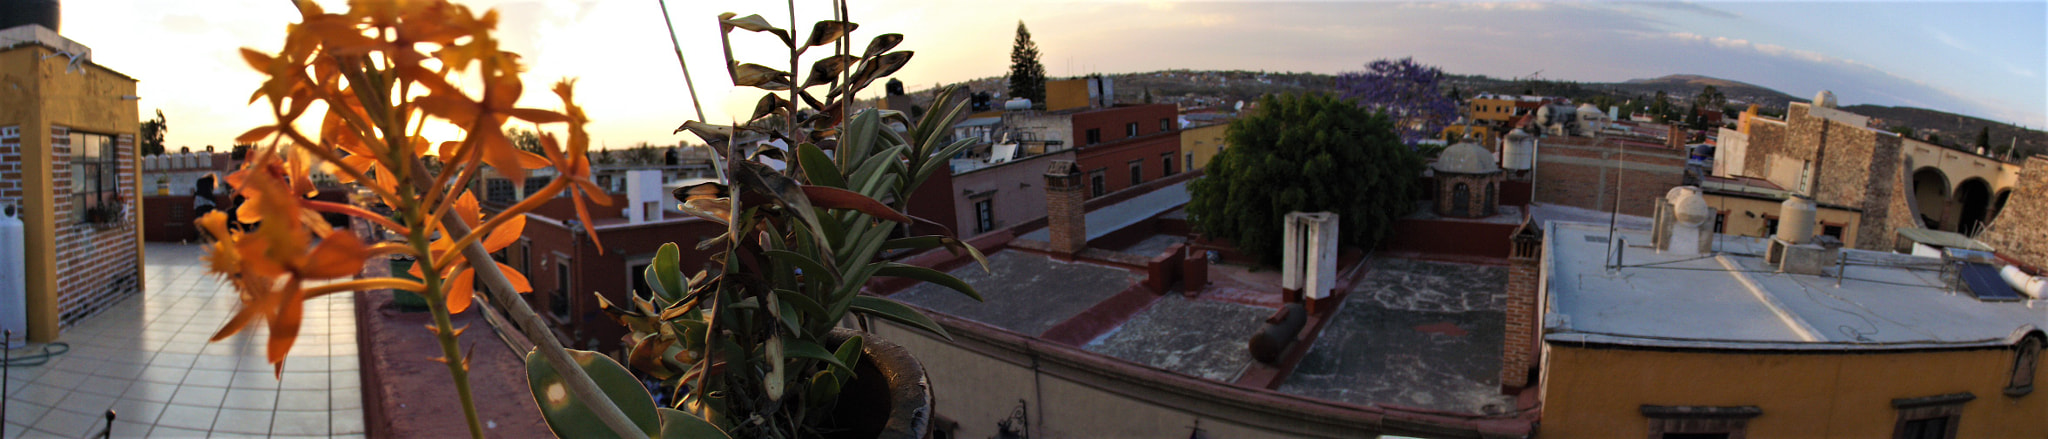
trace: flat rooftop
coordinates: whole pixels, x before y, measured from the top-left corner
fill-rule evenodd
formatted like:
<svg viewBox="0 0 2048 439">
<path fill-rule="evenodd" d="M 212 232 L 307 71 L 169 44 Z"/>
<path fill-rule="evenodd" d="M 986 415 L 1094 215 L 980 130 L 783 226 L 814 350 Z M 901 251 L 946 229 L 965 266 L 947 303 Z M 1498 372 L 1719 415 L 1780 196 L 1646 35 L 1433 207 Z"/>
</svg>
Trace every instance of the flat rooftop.
<svg viewBox="0 0 2048 439">
<path fill-rule="evenodd" d="M 1305 356 L 1277 390 L 1285 393 L 1356 404 L 1388 404 L 1470 414 L 1495 413 L 1514 408 L 1513 396 L 1501 395 L 1498 376 L 1505 321 L 1506 267 L 1376 257 L 1362 281 L 1353 287 Z"/>
<path fill-rule="evenodd" d="M 968 319 L 1034 337 L 1115 295 L 1141 280 L 1141 276 L 1125 269 L 1085 262 L 1062 262 L 1040 254 L 1005 249 L 989 255 L 989 271 L 984 271 L 978 264 L 968 264 L 951 270 L 950 274 L 973 286 L 986 302 L 978 302 L 948 288 L 928 283 L 921 283 L 894 294 L 890 298 L 949 315 Z"/>
<path fill-rule="evenodd" d="M 1759 256 L 1767 250 L 1764 241 L 1717 234 L 1714 255 L 1676 255 L 1650 250 L 1648 230 L 1622 229 L 1615 236 L 1628 243 L 1620 271 L 1606 270 L 1608 228 L 1603 224 L 1550 222 L 1545 245 L 1545 280 L 1548 286 L 1545 339 L 1554 342 L 1587 342 L 1666 347 L 1801 350 L 1824 349 L 1904 349 L 2006 345 L 2021 329 L 2048 327 L 2048 301 L 1982 302 L 1966 292 L 1950 290 L 1940 276 L 1938 259 L 1846 249 L 1842 253 L 1849 265 L 1838 288 L 1834 277 L 1779 273 Z"/>
</svg>

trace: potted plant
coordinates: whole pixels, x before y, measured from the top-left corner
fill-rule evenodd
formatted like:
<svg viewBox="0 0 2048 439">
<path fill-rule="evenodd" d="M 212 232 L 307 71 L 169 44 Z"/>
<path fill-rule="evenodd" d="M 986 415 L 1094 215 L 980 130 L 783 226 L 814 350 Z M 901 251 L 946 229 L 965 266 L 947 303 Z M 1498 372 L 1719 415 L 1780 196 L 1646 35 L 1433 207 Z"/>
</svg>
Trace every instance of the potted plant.
<svg viewBox="0 0 2048 439">
<path fill-rule="evenodd" d="M 920 364 L 901 347 L 841 326 L 851 316 L 880 318 L 946 336 L 942 327 L 914 309 L 885 298 L 861 294 L 869 278 L 903 277 L 941 284 L 979 300 L 974 288 L 945 272 L 877 259 L 881 251 L 944 248 L 985 261 L 976 249 L 950 236 L 946 227 L 905 214 L 909 194 L 972 141 L 943 141 L 963 110 L 960 102 L 912 122 L 896 111 L 864 110 L 844 118 L 845 98 L 903 66 L 911 52 L 890 50 L 903 39 L 894 33 L 874 37 L 857 56 L 843 40 L 858 25 L 834 19 L 816 23 L 808 39 L 799 39 L 759 17 L 728 14 L 719 17 L 723 34 L 741 30 L 774 34 L 788 46 L 792 69 L 807 48 L 834 48 L 838 52 L 814 63 L 805 82 L 792 81 L 799 75 L 727 58 L 734 84 L 768 90 L 747 123 L 726 127 L 691 120 L 678 130 L 695 132 L 716 151 L 719 177 L 689 181 L 674 193 L 682 211 L 728 226 L 724 235 L 687 245 L 716 252 L 708 261 L 683 261 L 677 243 L 664 244 L 643 274 L 652 291 L 634 293 L 630 304 L 614 304 L 599 296 L 601 308 L 632 332 L 627 364 L 664 382 L 663 389 L 676 395 L 674 405 L 634 416 L 646 432 L 666 437 L 676 432 L 743 437 L 923 437 L 927 434 L 932 398 Z M 531 384 L 555 433 L 566 438 L 608 434 L 573 397 L 554 398 L 552 367 L 530 355 Z M 635 384 L 621 379 L 604 385 L 610 398 L 630 412 L 653 403 Z M 766 146 L 748 152 L 736 146 L 744 134 L 796 145 L 787 150 Z M 942 231 L 939 235 L 897 237 L 915 224 Z M 623 370 L 591 370 L 593 376 L 631 377 Z M 942 91 L 937 102 L 951 103 L 955 88 Z M 615 368 L 585 353 L 596 369 Z"/>
<path fill-rule="evenodd" d="M 332 14 L 313 2 L 297 1 L 302 16 L 276 54 L 243 48 L 243 59 L 268 77 L 252 99 L 267 102 L 275 122 L 237 136 L 246 162 L 227 180 L 246 201 L 236 212 L 249 227 L 232 227 L 224 212 L 208 213 L 196 222 L 209 235 L 208 268 L 238 289 L 243 303 L 213 338 L 217 341 L 257 323 L 268 325 L 268 360 L 280 369 L 295 340 L 306 299 L 373 288 L 414 292 L 426 299 L 446 365 L 473 437 L 483 436 L 450 314 L 464 311 L 480 293 L 497 303 L 537 347 L 528 355 L 529 381 L 551 428 L 564 437 L 787 437 L 817 435 L 922 436 L 930 399 L 913 358 L 867 335 L 836 328 L 851 315 L 878 317 L 943 334 L 943 329 L 907 306 L 860 293 L 869 277 L 896 276 L 936 282 L 974 296 L 973 288 L 942 272 L 875 259 L 881 250 L 948 248 L 982 258 L 972 247 L 946 235 L 891 238 L 920 220 L 902 213 L 912 191 L 968 142 L 942 143 L 961 106 L 912 122 L 897 112 L 868 110 L 846 117 L 855 92 L 903 67 L 911 52 L 893 50 L 901 35 L 876 36 L 857 57 L 847 36 L 857 26 L 843 20 L 820 21 L 804 41 L 758 17 L 721 16 L 720 27 L 775 34 L 789 47 L 790 71 L 728 61 L 734 84 L 788 93 L 764 96 L 747 125 L 729 128 L 691 120 L 684 128 L 718 144 L 718 178 L 701 181 L 679 194 L 685 210 L 728 226 L 726 234 L 695 246 L 722 250 L 688 278 L 677 246 L 667 246 L 646 274 L 654 290 L 607 309 L 636 334 L 628 363 L 668 380 L 680 403 L 658 408 L 626 368 L 601 354 L 565 349 L 518 294 L 531 290 L 522 275 L 487 256 L 517 239 L 528 212 L 560 194 L 570 197 L 592 238 L 585 201 L 608 206 L 609 200 L 591 179 L 585 114 L 573 101 L 573 80 L 555 84 L 560 110 L 515 107 L 523 88 L 518 55 L 501 50 L 493 34 L 497 16 L 440 0 L 362 0 Z M 538 167 L 554 167 L 557 177 L 513 206 L 486 215 L 468 186 L 486 169 L 516 181 Z M 367 190 L 367 206 L 303 199 L 322 173 Z M 370 242 L 327 225 L 319 213 L 348 214 L 404 237 L 396 242 Z M 519 150 L 503 133 L 512 119 L 563 132 L 542 132 L 540 153 Z M 393 255 L 414 260 L 407 277 L 354 278 L 366 262 Z M 429 119 L 462 127 L 461 138 L 436 142 L 420 134 Z M 795 81 L 800 54 L 829 45 L 835 54 L 815 62 L 803 83 Z M 733 140 L 741 134 L 767 136 L 795 147 L 740 150 Z M 886 397 L 893 409 L 887 416 L 858 411 L 873 402 L 840 403 L 850 397 Z M 295 124 L 311 108 L 321 108 L 319 130 L 308 133 Z"/>
</svg>

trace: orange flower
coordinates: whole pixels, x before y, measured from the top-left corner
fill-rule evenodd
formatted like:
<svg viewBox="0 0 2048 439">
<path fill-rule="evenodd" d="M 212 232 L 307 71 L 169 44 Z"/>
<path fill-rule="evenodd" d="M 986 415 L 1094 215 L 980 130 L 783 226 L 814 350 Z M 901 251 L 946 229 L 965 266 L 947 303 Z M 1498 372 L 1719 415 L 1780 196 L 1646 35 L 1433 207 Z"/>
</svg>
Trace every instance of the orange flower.
<svg viewBox="0 0 2048 439">
<path fill-rule="evenodd" d="M 464 192 L 455 202 L 452 213 L 469 225 L 473 232 L 487 233 L 481 241 L 488 252 L 496 252 L 504 249 L 518 240 L 522 233 L 525 220 L 524 214 L 514 214 L 488 231 L 476 230 L 482 217 L 478 203 L 471 192 Z M 446 301 L 450 314 L 460 313 L 467 309 L 473 301 L 475 276 L 474 269 L 464 262 L 447 265 L 449 267 L 440 273 L 447 282 Z M 460 237 L 449 236 L 444 229 L 443 234 L 429 245 L 436 261 L 461 257 L 461 249 L 456 246 Z M 530 284 L 523 274 L 506 264 L 494 262 L 508 279 L 516 291 L 522 293 L 532 292 Z M 414 264 L 409 273 L 413 276 L 423 278 L 422 264 Z"/>
<path fill-rule="evenodd" d="M 611 206 L 607 193 L 593 182 L 587 150 L 588 138 L 584 126 L 588 121 L 582 109 L 573 103 L 573 81 L 563 80 L 552 89 L 563 101 L 569 127 L 569 144 L 566 153 L 558 146 L 552 132 L 542 137 L 543 149 L 548 155 L 548 159 L 560 174 L 557 178 L 570 182 L 570 189 L 575 191 L 571 197 L 581 224 L 596 245 L 599 252 L 603 254 L 603 244 L 595 232 L 586 207 L 583 202 L 585 198 L 602 206 Z"/>
<path fill-rule="evenodd" d="M 347 278 L 359 272 L 372 252 L 352 233 L 331 234 L 309 250 L 297 253 L 285 253 L 283 258 L 271 258 L 283 249 L 304 248 L 305 243 L 290 240 L 300 234 L 242 233 L 227 229 L 227 215 L 221 212 L 211 212 L 196 221 L 214 240 L 206 257 L 210 271 L 227 279 L 236 287 L 242 301 L 235 313 L 210 340 L 217 341 L 239 332 L 253 321 L 263 320 L 270 329 L 266 358 L 281 375 L 283 360 L 295 341 L 301 325 L 304 301 L 316 295 L 302 288 L 303 281 Z M 270 221 L 260 228 L 304 228 L 289 221 Z M 273 239 L 280 236 L 286 237 L 284 241 Z"/>
</svg>

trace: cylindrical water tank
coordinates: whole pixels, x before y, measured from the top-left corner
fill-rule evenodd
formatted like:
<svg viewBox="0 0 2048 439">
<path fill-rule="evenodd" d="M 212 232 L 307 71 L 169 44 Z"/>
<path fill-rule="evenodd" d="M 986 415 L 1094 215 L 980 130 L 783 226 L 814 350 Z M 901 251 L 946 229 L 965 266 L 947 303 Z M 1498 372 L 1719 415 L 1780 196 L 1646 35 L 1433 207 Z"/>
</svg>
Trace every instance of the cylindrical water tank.
<svg viewBox="0 0 2048 439">
<path fill-rule="evenodd" d="M 1004 110 L 1027 110 L 1032 108 L 1032 103 L 1029 99 L 1023 98 L 1014 98 L 1004 102 Z"/>
<path fill-rule="evenodd" d="M 27 336 L 25 273 L 25 243 L 23 223 L 20 219 L 19 207 L 9 204 L 0 208 L 0 327 L 12 332 L 12 336 L 0 342 L 10 349 L 21 347 Z"/>
<path fill-rule="evenodd" d="M 1503 168 L 1517 170 L 1526 170 L 1531 169 L 1534 157 L 1535 137 L 1518 128 L 1509 132 L 1505 138 L 1502 146 Z"/>
<path fill-rule="evenodd" d="M 60 31 L 61 13 L 60 0 L 9 0 L 0 2 L 0 30 L 28 24 L 37 24 L 55 31 Z"/>
<path fill-rule="evenodd" d="M 1793 195 L 1781 204 L 1781 209 L 1777 236 L 1779 240 L 1794 244 L 1803 244 L 1807 242 L 1814 236 L 1816 205 L 1812 200 L 1800 195 Z"/>
<path fill-rule="evenodd" d="M 1697 227 L 1713 219 L 1715 212 L 1707 203 L 1696 186 L 1682 186 L 1674 188 L 1667 192 L 1667 198 L 1672 206 L 1672 217 L 1679 225 L 1690 228 Z"/>
</svg>

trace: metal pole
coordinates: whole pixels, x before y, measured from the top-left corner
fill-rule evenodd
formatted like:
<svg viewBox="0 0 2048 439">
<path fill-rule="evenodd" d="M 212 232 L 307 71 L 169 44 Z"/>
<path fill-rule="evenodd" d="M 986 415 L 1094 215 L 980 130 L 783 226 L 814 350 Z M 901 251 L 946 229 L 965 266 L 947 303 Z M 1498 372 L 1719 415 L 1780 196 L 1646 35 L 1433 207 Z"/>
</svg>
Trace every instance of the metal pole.
<svg viewBox="0 0 2048 439">
<path fill-rule="evenodd" d="M 678 41 L 664 0 L 658 0 L 663 14 L 664 21 L 667 26 L 671 42 L 680 66 L 684 75 L 695 113 L 695 118 L 701 120 L 705 119 L 692 79 Z"/>
</svg>

